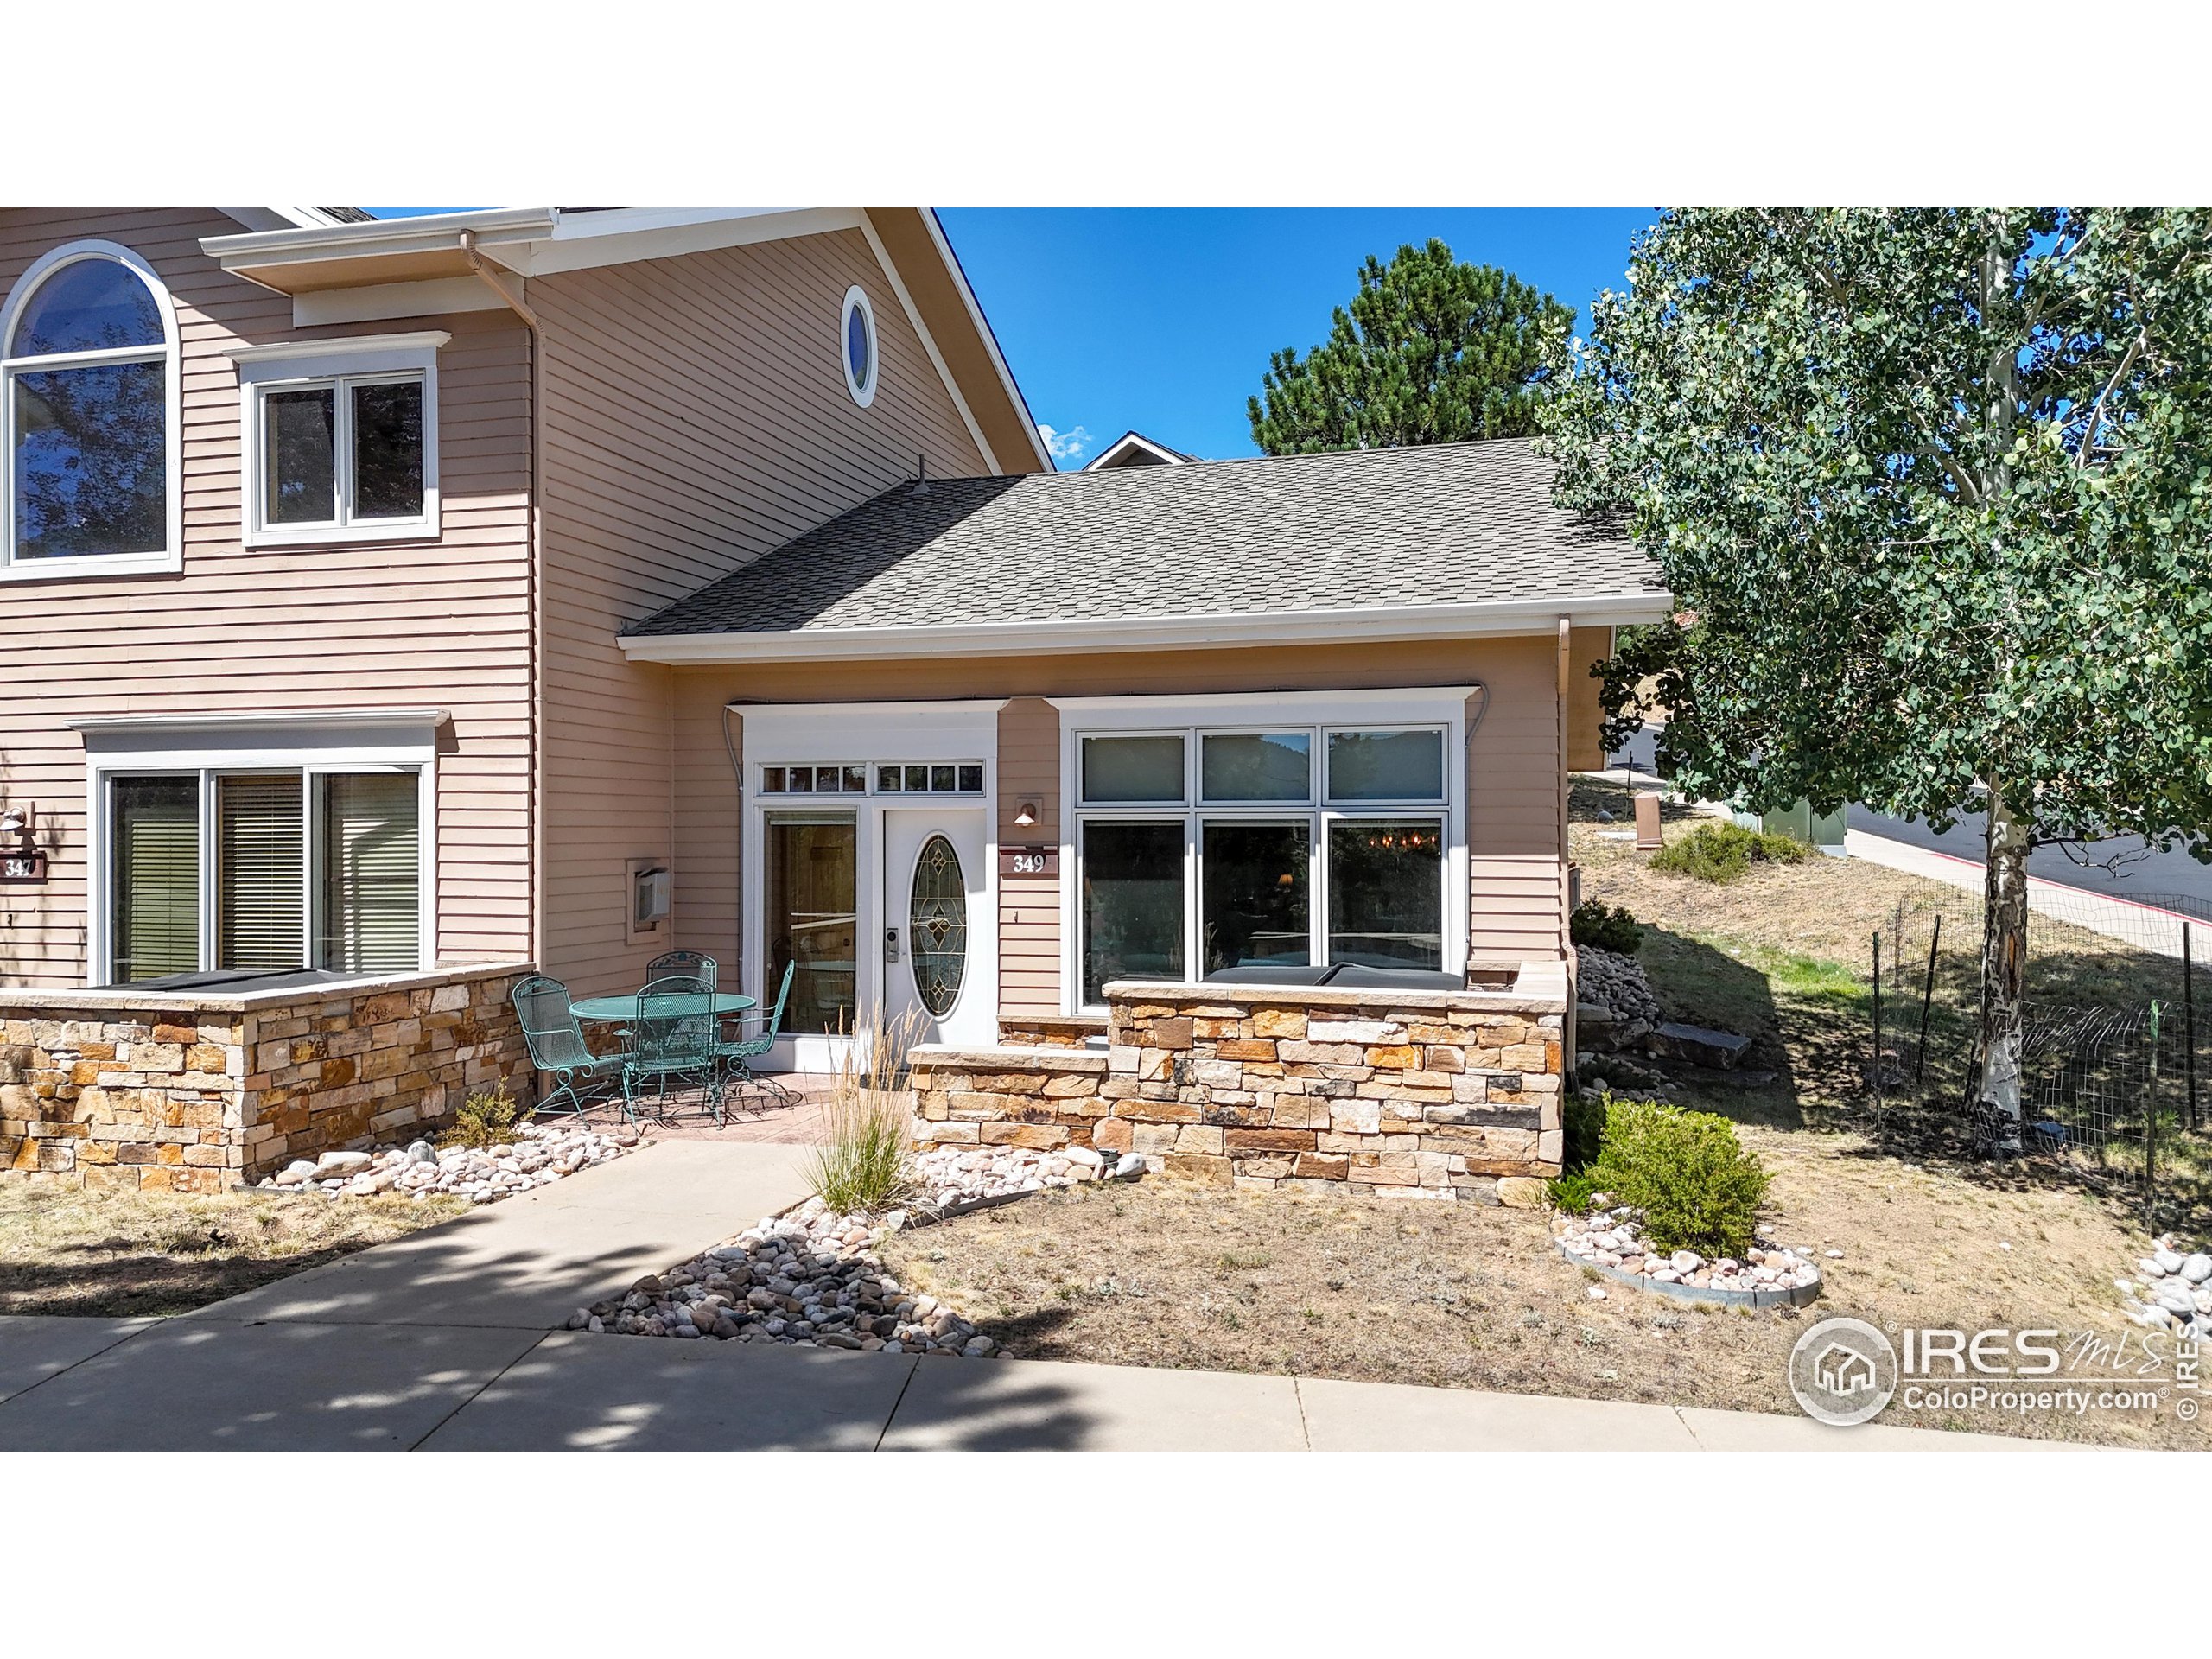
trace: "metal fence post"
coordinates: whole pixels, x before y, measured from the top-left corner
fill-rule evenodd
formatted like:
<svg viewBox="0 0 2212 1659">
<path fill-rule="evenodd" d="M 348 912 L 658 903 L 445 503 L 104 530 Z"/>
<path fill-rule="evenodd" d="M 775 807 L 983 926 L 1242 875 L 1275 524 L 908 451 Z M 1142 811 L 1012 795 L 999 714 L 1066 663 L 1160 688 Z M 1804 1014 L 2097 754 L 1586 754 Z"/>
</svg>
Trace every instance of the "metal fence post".
<svg viewBox="0 0 2212 1659">
<path fill-rule="evenodd" d="M 1877 930 L 1872 935 L 1872 1065 L 1870 1077 L 1874 1092 L 1876 1115 L 1879 1117 L 1884 1109 L 1884 1089 L 1882 1054 L 1881 984 L 1881 957 L 1880 934 Z"/>
<path fill-rule="evenodd" d="M 2182 918 L 2182 956 L 2184 1014 L 2184 1052 L 2187 1125 L 2192 1133 L 2200 1128 L 2197 1094 L 2196 1059 L 2196 1038 L 2194 1006 L 2191 923 L 2185 912 Z"/>
<path fill-rule="evenodd" d="M 2145 1094 L 2145 1195 L 2146 1217 L 2155 1224 L 2155 1154 L 2156 1143 L 2161 1004 L 2154 998 L 2150 1004 L 2150 1066 Z"/>
<path fill-rule="evenodd" d="M 1935 918 L 1923 986 L 1923 999 L 1918 1033 L 1918 1050 L 1916 1060 L 1915 1084 L 1916 1090 L 1923 1081 L 1933 983 L 1943 918 L 1939 911 Z"/>
</svg>

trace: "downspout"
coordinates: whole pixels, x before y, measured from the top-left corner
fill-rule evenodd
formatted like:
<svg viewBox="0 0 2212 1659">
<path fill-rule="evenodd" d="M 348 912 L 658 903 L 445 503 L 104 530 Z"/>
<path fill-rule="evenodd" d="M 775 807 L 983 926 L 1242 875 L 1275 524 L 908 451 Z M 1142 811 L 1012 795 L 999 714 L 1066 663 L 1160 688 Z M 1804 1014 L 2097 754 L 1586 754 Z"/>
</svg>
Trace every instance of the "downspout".
<svg viewBox="0 0 2212 1659">
<path fill-rule="evenodd" d="M 1567 995 L 1562 1025 L 1561 1057 L 1562 1087 L 1572 1090 L 1578 1084 L 1575 1063 L 1577 1040 L 1578 959 L 1570 936 L 1573 889 L 1569 855 L 1568 810 L 1571 788 L 1569 766 L 1571 743 L 1569 697 L 1572 656 L 1572 617 L 1561 614 L 1557 623 L 1558 797 L 1559 947 L 1566 972 Z M 1547 1097 L 1558 1103 L 1560 1096 Z"/>
<path fill-rule="evenodd" d="M 530 491 L 526 598 L 530 618 L 528 677 L 530 687 L 529 743 L 531 763 L 529 817 L 531 850 L 528 897 L 530 960 L 541 973 L 545 969 L 544 869 L 545 866 L 544 804 L 545 795 L 543 661 L 543 623 L 541 573 L 543 555 L 543 502 L 544 427 L 543 414 L 542 337 L 539 318 L 524 301 L 522 280 L 486 263 L 478 251 L 476 232 L 463 230 L 460 245 L 470 269 L 524 324 L 530 332 Z"/>
</svg>

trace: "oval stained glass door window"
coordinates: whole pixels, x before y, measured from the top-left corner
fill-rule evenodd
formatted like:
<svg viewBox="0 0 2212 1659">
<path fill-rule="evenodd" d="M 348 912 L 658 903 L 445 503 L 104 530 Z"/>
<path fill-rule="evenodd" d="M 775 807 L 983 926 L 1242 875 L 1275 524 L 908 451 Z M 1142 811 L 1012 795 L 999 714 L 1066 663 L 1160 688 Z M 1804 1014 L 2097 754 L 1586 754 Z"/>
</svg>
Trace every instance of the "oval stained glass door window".
<svg viewBox="0 0 2212 1659">
<path fill-rule="evenodd" d="M 950 1013 L 957 1001 L 964 977 L 968 945 L 967 907 L 964 877 L 956 849 L 944 835 L 931 835 L 918 854 L 912 889 L 909 924 L 910 959 L 918 999 L 930 1014 L 941 1019 Z"/>
</svg>

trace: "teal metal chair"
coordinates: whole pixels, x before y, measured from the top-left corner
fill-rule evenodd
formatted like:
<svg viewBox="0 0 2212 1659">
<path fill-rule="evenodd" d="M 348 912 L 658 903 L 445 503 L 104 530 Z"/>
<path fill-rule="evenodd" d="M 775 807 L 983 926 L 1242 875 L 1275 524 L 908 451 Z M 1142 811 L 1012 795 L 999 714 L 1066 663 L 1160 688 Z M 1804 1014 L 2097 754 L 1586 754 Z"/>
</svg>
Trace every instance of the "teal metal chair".
<svg viewBox="0 0 2212 1659">
<path fill-rule="evenodd" d="M 716 1042 L 716 1051 L 731 1080 L 758 1087 L 785 1100 L 798 1100 L 798 1095 L 773 1079 L 761 1077 L 753 1071 L 752 1063 L 768 1055 L 779 1034 L 798 963 L 794 961 L 786 964 L 771 1014 L 760 1020 L 754 1034 Z"/>
<path fill-rule="evenodd" d="M 625 1056 L 620 1053 L 600 1056 L 591 1052 L 572 1010 L 569 992 L 560 981 L 536 975 L 519 981 L 510 994 L 535 1070 L 551 1077 L 555 1084 L 550 1092 L 541 1090 L 537 1109 L 543 1114 L 563 1111 L 581 1116 L 591 1106 L 625 1092 Z"/>
<path fill-rule="evenodd" d="M 652 982 L 640 991 L 629 1046 L 623 1057 L 621 1083 L 625 1116 L 634 1123 L 649 1090 L 664 1116 L 671 1083 L 704 1088 L 717 1125 L 724 1122 L 722 1088 L 726 1070 L 711 1005 L 712 993 L 702 980 L 691 976 L 670 976 Z"/>
<path fill-rule="evenodd" d="M 717 988 L 718 964 L 715 959 L 697 950 L 679 949 L 661 953 L 648 963 L 645 976 L 648 984 L 668 976 L 689 976 L 701 980 L 709 994 Z"/>
</svg>

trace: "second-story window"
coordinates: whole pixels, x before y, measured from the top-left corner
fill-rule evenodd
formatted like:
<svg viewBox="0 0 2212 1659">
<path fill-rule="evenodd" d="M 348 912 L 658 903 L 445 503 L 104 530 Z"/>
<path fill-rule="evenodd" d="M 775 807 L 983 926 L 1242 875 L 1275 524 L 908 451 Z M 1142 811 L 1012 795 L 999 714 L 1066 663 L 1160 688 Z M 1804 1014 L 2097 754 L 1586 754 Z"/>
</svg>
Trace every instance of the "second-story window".
<svg viewBox="0 0 2212 1659">
<path fill-rule="evenodd" d="M 250 544 L 435 537 L 438 532 L 435 376 L 437 349 L 448 337 L 441 334 L 235 349 L 243 396 L 241 418 L 245 435 L 245 538 Z"/>
<path fill-rule="evenodd" d="M 88 240 L 53 250 L 24 271 L 0 310 L 0 427 L 8 437 L 9 475 L 0 517 L 0 576 L 18 578 L 176 569 L 179 542 L 177 470 L 179 347 L 168 296 L 151 267 L 129 248 Z"/>
</svg>

